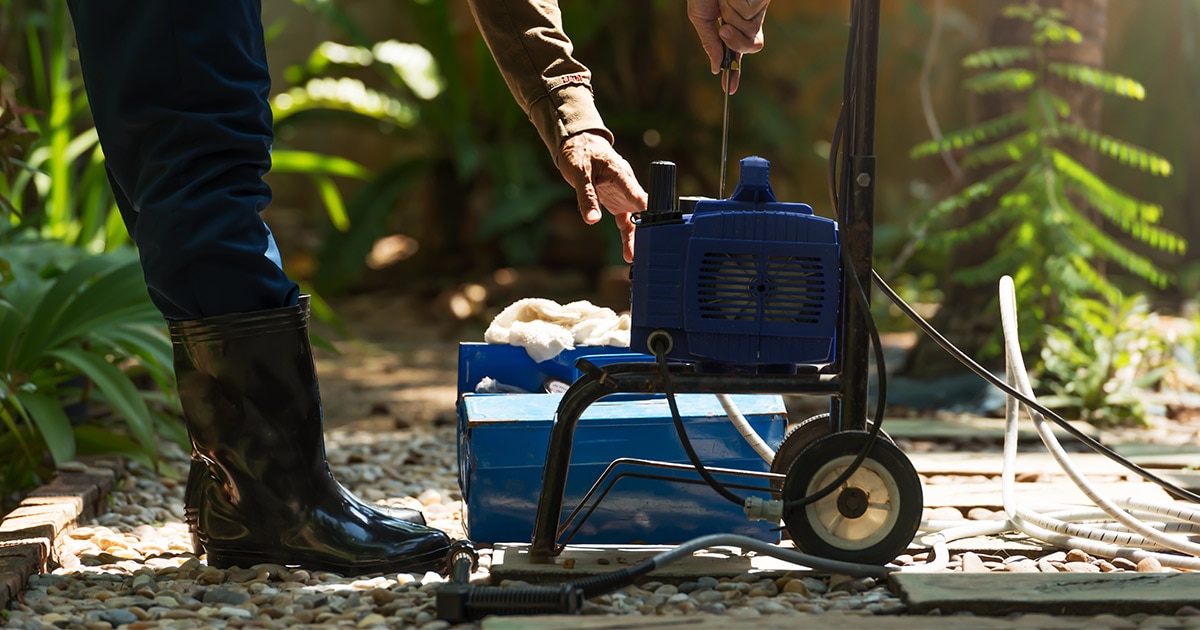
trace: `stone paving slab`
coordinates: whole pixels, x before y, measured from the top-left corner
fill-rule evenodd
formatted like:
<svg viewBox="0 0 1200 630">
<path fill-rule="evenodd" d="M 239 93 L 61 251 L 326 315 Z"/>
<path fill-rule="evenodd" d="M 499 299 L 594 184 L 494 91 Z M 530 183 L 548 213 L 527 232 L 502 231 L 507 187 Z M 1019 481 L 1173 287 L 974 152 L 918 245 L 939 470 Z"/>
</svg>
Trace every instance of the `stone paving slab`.
<svg viewBox="0 0 1200 630">
<path fill-rule="evenodd" d="M 951 418 L 922 417 L 914 418 L 886 418 L 881 428 L 891 437 L 918 440 L 991 440 L 1000 441 L 1004 439 L 1006 419 L 964 415 Z M 1018 441 L 1041 441 L 1031 422 L 1021 422 L 1018 427 Z M 1087 436 L 1095 437 L 1100 433 L 1097 428 L 1085 422 L 1072 421 L 1068 423 Z M 1051 427 L 1053 432 L 1060 440 L 1075 439 L 1063 429 L 1055 424 Z"/>
<path fill-rule="evenodd" d="M 905 601 L 909 613 L 921 614 L 936 610 L 944 614 L 967 612 L 979 615 L 999 616 L 1014 613 L 1032 613 L 1088 615 L 1103 614 L 1128 615 L 1137 613 L 1174 614 L 1183 607 L 1200 605 L 1200 573 L 1126 573 L 1092 574 L 1070 573 L 1047 574 L 1039 573 L 966 573 L 944 574 L 896 573 L 889 577 L 893 590 Z"/>
<path fill-rule="evenodd" d="M 966 617 L 960 616 L 877 616 L 830 612 L 822 615 L 805 615 L 801 620 L 794 616 L 771 616 L 744 618 L 724 616 L 702 615 L 683 617 L 621 617 L 551 616 L 488 617 L 481 624 L 482 630 L 626 630 L 645 628 L 697 628 L 706 630 L 743 629 L 766 630 L 846 630 L 864 628 L 882 628 L 898 630 L 1010 630 L 1069 629 L 1104 630 L 1110 628 L 1200 628 L 1200 617 L 1148 616 L 1136 622 L 1110 614 L 1090 616 L 1074 616 L 1039 614 L 1022 615 L 1017 618 Z"/>
<path fill-rule="evenodd" d="M 532 582 L 551 582 L 607 573 L 635 565 L 673 547 L 656 545 L 569 545 L 552 563 L 538 564 L 530 561 L 528 544 L 499 543 L 494 546 L 490 574 L 494 584 L 507 578 Z M 764 577 L 776 577 L 788 572 L 807 573 L 809 569 L 766 556 L 750 554 L 731 548 L 714 548 L 686 557 L 650 573 L 647 577 L 660 581 L 688 581 L 707 576 L 732 578 L 747 573 L 762 573 Z M 792 546 L 789 540 L 784 546 Z"/>
<path fill-rule="evenodd" d="M 975 475 L 998 476 L 1003 473 L 1003 458 L 1001 453 L 957 452 L 926 452 L 922 453 L 907 453 L 908 457 L 918 472 L 927 475 Z M 1138 477 L 1121 465 L 1102 455 L 1094 453 L 1075 453 L 1070 455 L 1071 462 L 1081 473 L 1089 477 L 1098 476 L 1113 477 L 1131 480 Z M 1065 475 L 1056 460 L 1047 452 L 1018 453 L 1017 464 L 1022 476 Z"/>
<path fill-rule="evenodd" d="M 972 483 L 927 485 L 923 487 L 925 508 L 951 507 L 964 508 L 979 507 L 998 510 L 1003 508 L 1002 487 L 997 479 L 995 483 Z M 1053 483 L 1017 483 L 1015 490 L 1016 500 L 1024 505 L 1064 504 L 1086 506 L 1094 505 L 1079 489 L 1069 482 Z M 1173 499 L 1157 484 L 1138 482 L 1101 483 L 1093 484 L 1097 491 L 1110 498 L 1136 497 L 1147 501 L 1169 502 Z"/>
</svg>

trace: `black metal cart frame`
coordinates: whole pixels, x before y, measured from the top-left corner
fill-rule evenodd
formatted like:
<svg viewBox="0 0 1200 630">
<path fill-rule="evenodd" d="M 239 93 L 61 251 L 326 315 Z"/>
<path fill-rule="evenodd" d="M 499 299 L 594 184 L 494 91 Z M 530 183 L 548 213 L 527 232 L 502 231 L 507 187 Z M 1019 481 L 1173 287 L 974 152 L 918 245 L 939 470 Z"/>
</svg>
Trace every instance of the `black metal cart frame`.
<svg viewBox="0 0 1200 630">
<path fill-rule="evenodd" d="M 874 154 L 878 44 L 880 0 L 856 0 L 851 4 L 855 22 L 861 25 L 861 38 L 847 56 L 858 70 L 848 88 L 853 107 L 846 105 L 846 150 L 841 166 L 842 171 L 841 208 L 838 219 L 841 247 L 845 247 L 860 285 L 866 290 L 872 286 L 872 261 L 876 171 L 876 158 Z M 687 365 L 670 365 L 672 389 L 678 393 L 740 393 L 826 396 L 831 399 L 830 433 L 866 428 L 870 340 L 868 325 L 869 307 L 843 289 L 836 360 L 824 373 L 785 375 L 712 374 L 691 372 Z M 584 375 L 573 383 L 563 397 L 556 412 L 545 461 L 530 553 L 532 562 L 550 562 L 560 551 L 558 540 L 566 481 L 576 425 L 587 407 L 608 395 L 620 393 L 665 393 L 664 384 L 658 365 L 641 363 L 611 365 L 603 369 L 581 363 Z"/>
</svg>

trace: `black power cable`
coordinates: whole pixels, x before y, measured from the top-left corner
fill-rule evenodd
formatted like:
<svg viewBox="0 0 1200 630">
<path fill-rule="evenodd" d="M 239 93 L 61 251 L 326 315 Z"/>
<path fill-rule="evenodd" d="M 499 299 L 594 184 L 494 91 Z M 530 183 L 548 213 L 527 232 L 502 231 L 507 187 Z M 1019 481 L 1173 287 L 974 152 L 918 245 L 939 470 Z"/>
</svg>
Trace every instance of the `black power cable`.
<svg viewBox="0 0 1200 630">
<path fill-rule="evenodd" d="M 1075 427 L 1058 414 L 1011 386 L 985 368 L 952 343 L 923 318 L 894 291 L 878 274 L 874 273 L 873 278 L 876 285 L 890 299 L 933 340 L 948 353 L 986 381 L 1054 422 L 1072 436 L 1081 441 L 1095 452 L 1105 456 L 1146 480 L 1155 483 L 1177 498 L 1200 504 L 1200 495 L 1180 487 L 1151 473 Z"/>
</svg>

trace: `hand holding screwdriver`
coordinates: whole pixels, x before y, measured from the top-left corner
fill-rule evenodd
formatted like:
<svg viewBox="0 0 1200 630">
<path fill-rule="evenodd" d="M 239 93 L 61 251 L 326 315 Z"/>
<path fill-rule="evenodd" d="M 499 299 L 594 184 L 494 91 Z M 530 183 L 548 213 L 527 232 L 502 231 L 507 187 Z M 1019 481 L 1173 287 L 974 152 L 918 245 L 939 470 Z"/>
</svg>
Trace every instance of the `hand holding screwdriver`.
<svg viewBox="0 0 1200 630">
<path fill-rule="evenodd" d="M 770 0 L 688 0 L 688 15 L 710 60 L 713 74 L 721 73 L 729 50 L 740 60 L 740 55 L 760 52 L 764 44 L 762 26 Z M 730 94 L 737 92 L 740 75 L 738 69 L 729 69 L 727 78 L 723 78 L 723 85 L 727 85 L 726 92 Z"/>
</svg>

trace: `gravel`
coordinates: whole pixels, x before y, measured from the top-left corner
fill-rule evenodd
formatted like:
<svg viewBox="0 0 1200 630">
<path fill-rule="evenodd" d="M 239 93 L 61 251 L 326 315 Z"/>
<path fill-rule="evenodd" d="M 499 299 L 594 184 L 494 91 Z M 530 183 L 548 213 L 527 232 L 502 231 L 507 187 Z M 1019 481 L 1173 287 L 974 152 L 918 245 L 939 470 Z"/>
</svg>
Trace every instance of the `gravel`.
<svg viewBox="0 0 1200 630">
<path fill-rule="evenodd" d="M 70 627 L 97 630 L 102 628 L 291 627 L 299 625 L 371 628 L 401 627 L 446 628 L 450 625 L 435 618 L 435 591 L 446 579 L 434 573 L 370 575 L 350 578 L 331 573 L 268 565 L 223 570 L 207 566 L 191 553 L 189 536 L 182 518 L 186 454 L 168 445 L 162 475 L 131 463 L 131 472 L 112 494 L 109 512 L 91 523 L 72 530 L 57 543 L 60 566 L 49 574 L 34 576 L 4 626 L 16 628 Z M 683 583 L 644 582 L 586 602 L 583 614 L 668 616 L 704 614 L 738 617 L 817 615 L 884 615 L 904 613 L 904 604 L 884 586 L 868 578 L 791 573 L 774 578 L 752 573 L 731 578 L 703 577 Z M 453 427 L 388 431 L 333 430 L 328 437 L 329 458 L 336 477 L 368 501 L 423 509 L 431 525 L 447 531 L 453 538 L 463 538 Z M 1032 557 L 964 553 L 953 556 L 947 572 L 1091 572 L 1162 571 L 1160 566 L 1094 558 L 1077 549 Z M 926 515 L 943 520 L 986 520 L 999 516 L 988 510 L 942 510 Z M 483 547 L 476 581 L 487 581 L 491 551 Z M 922 563 L 926 553 L 897 557 L 900 566 Z M 527 585 L 522 582 L 505 580 L 499 586 L 516 588 Z"/>
</svg>

